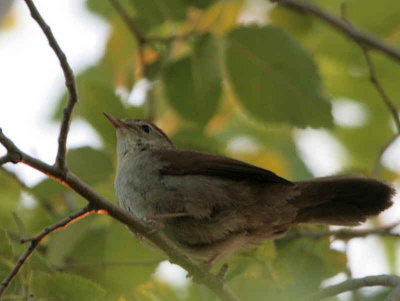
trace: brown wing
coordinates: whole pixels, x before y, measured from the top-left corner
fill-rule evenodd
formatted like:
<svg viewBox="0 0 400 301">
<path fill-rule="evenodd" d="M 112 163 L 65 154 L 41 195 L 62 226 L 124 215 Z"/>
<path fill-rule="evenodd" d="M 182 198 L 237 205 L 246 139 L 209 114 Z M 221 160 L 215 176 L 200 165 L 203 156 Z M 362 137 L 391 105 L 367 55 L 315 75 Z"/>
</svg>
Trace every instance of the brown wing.
<svg viewBox="0 0 400 301">
<path fill-rule="evenodd" d="M 164 175 L 196 175 L 213 176 L 231 179 L 234 180 L 244 180 L 275 183 L 282 183 L 290 185 L 294 185 L 293 183 L 283 178 L 278 176 L 272 172 L 237 160 L 221 156 L 218 156 L 200 152 L 180 150 L 164 150 L 162 151 L 155 151 L 155 155 L 162 161 L 169 162 L 159 171 Z"/>
</svg>

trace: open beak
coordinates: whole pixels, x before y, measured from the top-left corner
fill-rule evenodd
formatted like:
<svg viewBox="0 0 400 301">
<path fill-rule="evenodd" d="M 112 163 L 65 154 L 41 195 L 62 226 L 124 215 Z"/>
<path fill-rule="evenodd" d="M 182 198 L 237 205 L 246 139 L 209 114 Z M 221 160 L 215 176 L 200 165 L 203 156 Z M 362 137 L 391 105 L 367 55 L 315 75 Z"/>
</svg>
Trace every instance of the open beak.
<svg viewBox="0 0 400 301">
<path fill-rule="evenodd" d="M 102 113 L 105 115 L 105 116 L 111 123 L 115 128 L 119 128 L 126 127 L 124 123 L 120 120 L 117 119 L 110 114 L 109 114 L 105 112 Z"/>
</svg>

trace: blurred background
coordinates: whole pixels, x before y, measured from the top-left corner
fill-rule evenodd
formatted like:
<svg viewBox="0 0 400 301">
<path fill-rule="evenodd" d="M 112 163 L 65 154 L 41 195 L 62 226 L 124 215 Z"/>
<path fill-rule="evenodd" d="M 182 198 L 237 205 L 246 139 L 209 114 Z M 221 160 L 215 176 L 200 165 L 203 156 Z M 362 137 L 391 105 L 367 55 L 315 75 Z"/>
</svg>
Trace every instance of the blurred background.
<svg viewBox="0 0 400 301">
<path fill-rule="evenodd" d="M 114 130 L 102 116 L 103 110 L 119 117 L 151 118 L 170 135 L 179 148 L 192 149 L 227 155 L 271 170 L 284 177 L 293 180 L 344 173 L 358 173 L 388 181 L 399 188 L 400 156 L 400 139 L 387 146 L 397 131 L 387 108 L 369 80 L 369 72 L 360 46 L 316 19 L 259 0 L 189 1 L 185 3 L 175 0 L 168 4 L 158 1 L 120 0 L 123 6 L 149 41 L 142 49 L 107 0 L 36 0 L 35 4 L 51 28 L 77 76 L 80 101 L 76 107 L 68 143 L 70 168 L 101 193 L 114 201 L 113 180 L 116 161 Z M 13 300 L 26 300 L 26 294 L 32 291 L 40 297 L 51 300 L 51 291 L 66 287 L 65 300 L 71 300 L 71 291 L 81 300 L 208 300 L 214 298 L 205 288 L 193 284 L 179 267 L 169 264 L 163 256 L 140 245 L 123 226 L 107 217 L 92 216 L 48 237 L 6 294 Z M 23 1 L 1 0 L 0 5 L 0 127 L 23 150 L 51 164 L 55 156 L 60 113 L 66 100 L 64 81 L 59 63 L 38 26 L 31 18 Z M 399 247 L 396 239 L 371 236 L 347 241 L 324 239 L 302 239 L 271 242 L 232 259 L 228 276 L 232 286 L 244 300 L 293 300 L 293 296 L 305 295 L 317 290 L 319 286 L 336 283 L 347 278 L 399 272 Z M 0 173 L 0 226 L 8 232 L 15 257 L 23 250 L 14 237 L 28 237 L 85 204 L 84 200 L 29 167 L 8 165 Z M 347 20 L 394 46 L 400 46 L 400 3 L 393 1 L 347 0 Z M 400 65 L 384 56 L 370 52 L 379 78 L 395 105 L 400 105 Z M 394 207 L 358 228 L 382 227 L 400 220 L 400 207 L 396 201 Z M 382 300 L 387 290 L 369 287 L 356 294 L 342 294 L 340 300 Z M 341 4 L 336 1 L 311 1 L 339 17 Z M 6 264 L 0 274 L 2 280 L 11 266 Z M 306 226 L 309 231 L 325 230 L 319 226 Z M 271 72 L 262 72 L 263 64 L 271 66 Z M 0 156 L 6 152 L 1 147 Z"/>
</svg>

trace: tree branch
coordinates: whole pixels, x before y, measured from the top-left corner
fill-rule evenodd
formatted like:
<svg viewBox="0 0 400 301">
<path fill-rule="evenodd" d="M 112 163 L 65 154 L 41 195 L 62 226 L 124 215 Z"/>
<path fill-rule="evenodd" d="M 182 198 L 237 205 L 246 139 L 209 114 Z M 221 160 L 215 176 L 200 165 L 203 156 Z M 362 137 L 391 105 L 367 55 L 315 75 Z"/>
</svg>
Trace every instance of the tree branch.
<svg viewBox="0 0 400 301">
<path fill-rule="evenodd" d="M 66 227 L 72 223 L 90 214 L 94 210 L 89 207 L 91 206 L 86 206 L 77 212 L 50 226 L 45 228 L 42 232 L 31 238 L 21 239 L 21 243 L 30 242 L 30 245 L 20 257 L 14 267 L 2 282 L 0 286 L 0 300 L 2 295 L 9 285 L 13 278 L 17 276 L 20 270 L 41 241 L 41 240 L 47 236 L 51 233 L 62 228 Z"/>
<path fill-rule="evenodd" d="M 352 39 L 376 50 L 383 53 L 393 59 L 400 62 L 400 51 L 388 45 L 381 40 L 364 33 L 360 30 L 356 28 L 349 26 L 344 22 L 330 14 L 324 11 L 311 3 L 302 1 L 292 0 L 270 0 L 272 1 L 289 8 L 298 11 L 307 13 L 312 15 L 316 17 L 340 31 Z"/>
<path fill-rule="evenodd" d="M 54 36 L 50 27 L 46 23 L 35 6 L 32 0 L 24 0 L 30 11 L 32 17 L 38 24 L 42 30 L 59 61 L 65 78 L 65 84 L 68 90 L 69 95 L 69 99 L 66 106 L 63 111 L 63 115 L 58 138 L 58 150 L 56 158 L 55 165 L 59 172 L 64 173 L 66 169 L 67 136 L 69 131 L 72 114 L 75 105 L 78 100 L 78 96 L 77 91 L 74 74 L 67 60 L 66 56 L 60 47 Z"/>
<path fill-rule="evenodd" d="M 303 301 L 312 301 L 321 300 L 330 297 L 335 296 L 344 292 L 351 291 L 364 287 L 375 286 L 379 286 L 396 287 L 400 285 L 400 277 L 395 275 L 378 275 L 376 276 L 370 276 L 363 278 L 358 278 L 350 279 L 336 285 L 329 286 L 320 290 L 320 291 L 308 297 L 303 299 Z M 386 299 L 386 301 L 394 301 L 394 299 Z"/>
<path fill-rule="evenodd" d="M 185 269 L 192 275 L 194 280 L 205 285 L 224 301 L 236 301 L 240 299 L 227 287 L 223 280 L 210 273 L 187 256 L 174 244 L 165 237 L 162 233 L 156 232 L 142 224 L 142 223 L 130 214 L 96 192 L 84 182 L 68 170 L 64 175 L 60 175 L 56 167 L 50 165 L 38 159 L 34 158 L 18 149 L 14 143 L 0 131 L 0 143 L 4 145 L 6 149 L 15 153 L 21 163 L 25 164 L 43 173 L 64 185 L 77 193 L 86 199 L 94 210 L 105 212 L 128 227 L 132 231 L 141 235 L 159 247 L 168 256 L 170 261 L 179 265 Z"/>
</svg>

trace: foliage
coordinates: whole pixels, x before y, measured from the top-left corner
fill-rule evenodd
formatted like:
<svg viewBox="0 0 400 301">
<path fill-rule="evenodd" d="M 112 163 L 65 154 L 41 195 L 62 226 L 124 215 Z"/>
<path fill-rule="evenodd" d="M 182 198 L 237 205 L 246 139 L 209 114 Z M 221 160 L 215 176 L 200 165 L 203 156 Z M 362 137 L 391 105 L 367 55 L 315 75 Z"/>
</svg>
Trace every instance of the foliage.
<svg viewBox="0 0 400 301">
<path fill-rule="evenodd" d="M 368 79 L 368 70 L 359 46 L 326 25 L 305 14 L 299 14 L 280 7 L 270 8 L 263 18 L 266 25 L 245 25 L 239 21 L 241 13 L 247 8 L 243 0 L 120 0 L 147 41 L 145 46 L 139 44 L 107 0 L 87 0 L 87 7 L 109 23 L 111 31 L 103 58 L 95 65 L 79 74 L 77 81 L 80 98 L 75 114 L 89 123 L 102 139 L 103 147 L 97 150 L 87 146 L 68 151 L 68 160 L 72 171 L 101 193 L 113 199 L 113 172 L 115 168 L 114 131 L 101 114 L 104 110 L 118 117 L 146 118 L 150 105 L 156 108 L 156 123 L 168 133 L 179 147 L 229 155 L 271 170 L 294 181 L 312 176 L 296 147 L 293 134 L 294 128 L 324 128 L 343 145 L 348 155 L 345 171 L 369 174 L 382 148 L 393 134 L 389 113 Z M 39 300 L 102 300 L 106 301 L 143 300 L 211 300 L 210 293 L 203 287 L 191 282 L 183 291 L 176 289 L 153 276 L 162 255 L 146 248 L 118 223 L 102 217 L 90 217 L 48 237 L 6 293 L 24 301 L 31 292 Z M 227 279 L 243 300 L 293 300 L 316 291 L 323 280 L 346 271 L 346 254 L 331 249 L 329 239 L 316 240 L 282 240 L 271 242 L 237 256 L 230 261 Z M 0 278 L 4 278 L 23 249 L 17 241 L 18 237 L 32 235 L 83 205 L 85 201 L 50 179 L 43 180 L 27 192 L 37 201 L 33 209 L 20 204 L 22 188 L 3 171 L 0 177 L 0 247 Z M 395 1 L 349 1 L 347 3 L 348 18 L 372 33 L 393 43 L 400 43 L 399 26 L 400 5 Z M 368 114 L 367 121 L 352 128 L 342 124 L 332 116 L 332 104 L 339 99 L 361 104 Z M 389 94 L 397 102 L 400 98 L 398 83 L 400 68 L 383 56 L 372 55 L 378 74 Z M 130 91 L 141 78 L 140 56 L 153 86 L 146 103 L 133 107 L 115 93 L 116 89 Z M 339 14 L 341 1 L 314 1 L 330 12 Z M 155 261 L 151 264 L 103 266 L 95 264 L 122 261 Z M 389 238 L 384 242 L 392 264 L 396 263 L 395 246 Z M 240 137 L 255 144 L 237 149 L 231 143 Z M 59 100 L 53 117 L 59 121 L 66 96 Z M 397 173 L 385 171 L 385 180 L 395 181 Z M 54 273 L 59 269 L 68 270 L 63 273 Z M 312 230 L 322 227 L 308 226 Z"/>
</svg>

